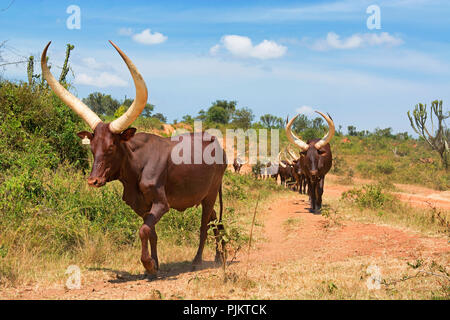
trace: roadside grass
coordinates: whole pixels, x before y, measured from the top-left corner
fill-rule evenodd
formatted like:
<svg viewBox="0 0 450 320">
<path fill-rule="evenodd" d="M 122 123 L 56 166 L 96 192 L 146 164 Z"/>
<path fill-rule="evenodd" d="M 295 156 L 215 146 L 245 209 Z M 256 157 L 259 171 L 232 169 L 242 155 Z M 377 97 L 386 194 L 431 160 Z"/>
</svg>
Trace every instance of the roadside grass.
<svg viewBox="0 0 450 320">
<path fill-rule="evenodd" d="M 432 188 L 438 190 L 446 190 L 450 189 L 450 171 L 447 171 L 443 168 L 437 153 L 431 151 L 424 142 L 410 139 L 403 140 L 390 137 L 362 137 L 346 136 L 345 139 L 335 138 L 331 145 L 334 159 L 334 165 L 331 173 L 342 176 L 352 176 L 360 178 L 377 179 L 375 180 L 387 179 L 393 183 L 399 183 L 410 184 Z"/>
<path fill-rule="evenodd" d="M 88 188 L 84 175 L 67 167 L 62 167 L 55 172 L 48 172 L 42 176 L 43 196 L 37 205 L 24 201 L 12 203 L 6 200 L 0 202 L 3 211 L 9 219 L 0 219 L 2 230 L 0 237 L 0 286 L 14 286 L 27 283 L 60 281 L 65 278 L 65 270 L 71 263 L 83 268 L 114 268 L 130 272 L 143 272 L 140 260 L 140 243 L 138 231 L 142 221 L 121 199 L 122 185 L 117 182 L 113 182 L 100 189 Z M 262 201 L 279 194 L 272 191 L 283 190 L 271 181 L 255 180 L 251 175 L 237 175 L 227 171 L 223 182 L 224 200 L 223 222 L 229 237 L 229 250 L 235 251 L 248 241 L 248 232 L 253 209 L 258 195 Z M 181 212 L 170 210 L 157 225 L 159 256 L 163 266 L 166 260 L 173 264 L 178 258 L 182 261 L 192 261 L 198 246 L 201 212 L 201 206 Z M 204 253 L 213 255 L 215 248 L 214 239 L 210 236 Z M 256 229 L 263 226 L 262 220 L 256 219 Z M 217 200 L 215 212 L 219 213 L 219 205 Z"/>
<path fill-rule="evenodd" d="M 383 183 L 376 184 L 365 184 L 360 187 L 356 187 L 342 194 L 341 199 L 329 201 L 330 206 L 335 210 L 339 209 L 343 218 L 379 224 L 388 224 L 393 226 L 406 228 L 426 234 L 441 235 L 446 235 L 450 238 L 450 211 L 437 208 L 431 206 L 428 208 L 415 208 L 399 200 L 391 193 L 392 187 Z"/>
<path fill-rule="evenodd" d="M 225 283 L 221 274 L 213 271 L 193 275 L 187 286 L 176 292 L 166 292 L 162 289 L 165 296 L 181 296 L 185 299 L 266 299 L 270 300 L 287 299 L 310 299 L 314 300 L 337 299 L 450 299 L 448 280 L 444 281 L 438 277 L 434 276 L 414 278 L 389 285 L 381 284 L 379 289 L 369 289 L 367 283 L 372 275 L 369 266 L 375 266 L 379 268 L 382 281 L 392 282 L 393 279 L 400 280 L 416 274 L 416 270 L 412 269 L 405 260 L 392 258 L 355 257 L 349 258 L 344 261 L 320 261 L 316 259 L 304 259 L 280 263 L 251 265 L 248 277 L 239 266 L 230 266 L 228 270 L 229 275 Z M 446 262 L 445 257 L 437 259 L 442 264 Z M 157 282 L 154 287 L 158 287 Z"/>
</svg>

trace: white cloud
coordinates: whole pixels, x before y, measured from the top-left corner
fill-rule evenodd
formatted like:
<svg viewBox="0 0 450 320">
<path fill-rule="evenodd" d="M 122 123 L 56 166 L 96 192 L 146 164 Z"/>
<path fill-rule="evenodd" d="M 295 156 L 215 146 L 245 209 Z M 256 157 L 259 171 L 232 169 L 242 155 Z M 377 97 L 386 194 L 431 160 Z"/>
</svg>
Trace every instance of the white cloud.
<svg viewBox="0 0 450 320">
<path fill-rule="evenodd" d="M 154 32 L 152 33 L 150 29 L 146 29 L 141 32 L 141 33 L 135 34 L 131 37 L 136 42 L 143 44 L 150 45 L 157 44 L 165 42 L 168 38 L 168 37 L 158 32 Z"/>
<path fill-rule="evenodd" d="M 309 106 L 304 105 L 302 106 L 301 107 L 296 109 L 296 112 L 301 114 L 305 114 L 312 115 L 314 113 L 314 109 L 313 108 Z"/>
<path fill-rule="evenodd" d="M 217 54 L 221 47 L 223 47 L 229 52 L 233 55 L 238 57 L 245 58 L 255 58 L 264 60 L 282 57 L 287 51 L 287 47 L 280 45 L 273 41 L 265 40 L 258 44 L 259 45 L 254 46 L 250 38 L 244 36 L 234 35 L 227 35 L 222 37 L 220 44 L 217 44 L 210 49 L 210 53 L 213 55 Z"/>
<path fill-rule="evenodd" d="M 128 85 L 126 81 L 116 75 L 107 72 L 103 72 L 97 76 L 91 76 L 85 73 L 81 73 L 76 76 L 74 81 L 76 84 L 93 86 L 102 88 L 109 87 L 125 87 Z"/>
<path fill-rule="evenodd" d="M 214 46 L 210 48 L 209 52 L 211 55 L 215 55 L 219 52 L 220 48 L 220 46 L 221 45 L 218 44 L 214 45 Z"/>
<path fill-rule="evenodd" d="M 322 51 L 334 49 L 346 50 L 359 48 L 365 46 L 380 46 L 382 45 L 395 46 L 403 44 L 403 40 L 397 37 L 393 36 L 386 32 L 383 32 L 379 34 L 373 33 L 358 34 L 354 34 L 347 38 L 341 39 L 339 35 L 333 32 L 328 32 L 326 39 L 320 39 L 314 42 L 310 47 L 315 50 Z"/>
<path fill-rule="evenodd" d="M 134 33 L 133 32 L 132 28 L 120 28 L 118 33 L 120 34 L 118 35 L 126 36 L 130 36 Z"/>
<path fill-rule="evenodd" d="M 83 64 L 83 67 L 86 67 L 91 70 L 100 70 L 111 69 L 111 66 L 105 63 L 99 62 L 94 58 L 92 57 L 85 57 L 87 58 L 82 58 L 81 60 Z"/>
</svg>

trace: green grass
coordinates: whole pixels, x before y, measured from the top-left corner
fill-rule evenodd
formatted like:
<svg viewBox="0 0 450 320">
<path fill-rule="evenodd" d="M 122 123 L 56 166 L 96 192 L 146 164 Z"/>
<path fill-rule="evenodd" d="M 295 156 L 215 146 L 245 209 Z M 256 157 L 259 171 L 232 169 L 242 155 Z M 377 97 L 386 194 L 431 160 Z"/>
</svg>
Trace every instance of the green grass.
<svg viewBox="0 0 450 320">
<path fill-rule="evenodd" d="M 446 171 L 442 165 L 438 154 L 429 149 L 425 142 L 412 139 L 401 139 L 393 137 L 381 137 L 371 136 L 363 138 L 359 137 L 347 136 L 349 142 L 345 142 L 343 137 L 335 137 L 331 143 L 334 161 L 334 166 L 332 173 L 345 176 L 351 170 L 355 177 L 366 178 L 380 180 L 387 179 L 394 183 L 412 184 L 431 188 L 439 190 L 446 190 L 450 189 L 450 171 Z M 424 160 L 431 158 L 432 163 L 424 163 Z"/>
</svg>

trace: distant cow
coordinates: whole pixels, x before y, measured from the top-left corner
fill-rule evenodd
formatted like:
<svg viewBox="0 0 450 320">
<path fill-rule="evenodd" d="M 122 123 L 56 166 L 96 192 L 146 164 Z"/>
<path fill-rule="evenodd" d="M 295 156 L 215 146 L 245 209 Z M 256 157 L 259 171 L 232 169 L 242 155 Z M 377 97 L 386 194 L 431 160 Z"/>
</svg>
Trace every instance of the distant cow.
<svg viewBox="0 0 450 320">
<path fill-rule="evenodd" d="M 280 184 L 285 186 L 285 187 L 289 186 L 287 184 L 289 180 L 292 180 L 293 176 L 293 168 L 291 164 L 288 160 L 281 160 L 280 156 L 281 152 L 278 155 L 278 163 L 279 165 L 278 174 L 280 177 Z"/>
<path fill-rule="evenodd" d="M 286 127 L 286 133 L 289 140 L 292 143 L 300 149 L 300 157 L 299 162 L 302 172 L 306 175 L 308 187 L 308 192 L 311 205 L 311 211 L 316 213 L 320 211 L 322 204 L 322 198 L 325 176 L 331 168 L 332 164 L 332 158 L 331 149 L 329 143 L 334 135 L 335 127 L 331 118 L 318 111 L 315 112 L 319 114 L 327 121 L 329 128 L 329 132 L 321 139 L 316 139 L 308 140 L 306 143 L 293 134 L 291 130 L 291 127 L 298 115 L 291 119 Z"/>
<path fill-rule="evenodd" d="M 240 173 L 241 167 L 242 167 L 242 163 L 240 159 L 239 158 L 235 158 L 233 164 L 233 166 L 235 173 Z"/>
</svg>

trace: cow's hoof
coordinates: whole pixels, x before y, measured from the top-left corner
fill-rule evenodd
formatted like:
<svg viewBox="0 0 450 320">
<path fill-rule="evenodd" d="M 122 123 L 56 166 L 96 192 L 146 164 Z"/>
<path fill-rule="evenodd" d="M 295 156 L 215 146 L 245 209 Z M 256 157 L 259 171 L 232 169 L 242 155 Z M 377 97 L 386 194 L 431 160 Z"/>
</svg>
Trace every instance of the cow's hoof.
<svg viewBox="0 0 450 320">
<path fill-rule="evenodd" d="M 141 261 L 143 265 L 146 270 L 147 274 L 153 276 L 157 274 L 157 271 L 156 262 L 154 259 L 150 258 L 149 260 L 141 260 Z"/>
</svg>

